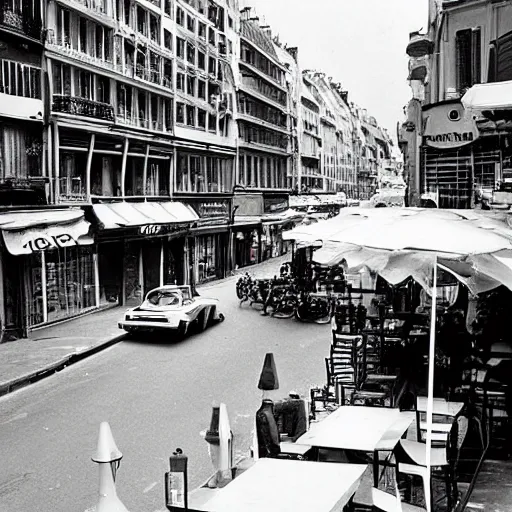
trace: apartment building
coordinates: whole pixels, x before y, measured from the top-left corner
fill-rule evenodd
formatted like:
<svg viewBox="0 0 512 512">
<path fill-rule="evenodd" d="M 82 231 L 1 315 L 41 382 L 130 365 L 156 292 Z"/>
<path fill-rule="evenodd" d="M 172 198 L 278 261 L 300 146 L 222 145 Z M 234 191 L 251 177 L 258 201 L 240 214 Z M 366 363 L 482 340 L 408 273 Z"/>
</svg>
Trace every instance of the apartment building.
<svg viewBox="0 0 512 512">
<path fill-rule="evenodd" d="M 30 287 L 25 270 L 25 255 L 31 255 L 34 240 L 19 236 L 19 231 L 13 231 L 13 227 L 21 227 L 29 229 L 48 202 L 46 181 L 48 173 L 44 156 L 45 135 L 44 131 L 45 109 L 45 92 L 43 86 L 43 20 L 42 5 L 40 1 L 5 0 L 0 6 L 0 214 L 3 242 L 0 246 L 0 324 L 2 333 L 22 334 L 26 325 L 25 312 L 26 291 Z M 7 212 L 21 205 L 31 208 L 35 211 L 15 218 Z M 43 298 L 39 296 L 39 306 L 33 313 L 37 318 L 41 315 Z"/>
<path fill-rule="evenodd" d="M 283 224 L 288 221 L 282 214 L 288 210 L 289 201 L 288 177 L 292 163 L 291 152 L 291 122 L 289 114 L 289 88 L 286 80 L 289 70 L 280 59 L 276 50 L 276 43 L 268 26 L 261 26 L 258 17 L 253 16 L 250 7 L 241 10 L 240 29 L 240 50 L 238 64 L 237 112 L 238 140 L 237 196 L 235 202 L 237 209 L 235 220 L 239 234 L 243 231 L 253 240 L 253 225 L 259 215 L 261 226 L 258 236 L 258 242 L 253 244 L 257 249 L 259 261 L 282 253 L 286 248 L 281 239 Z M 242 229 L 244 221 L 246 230 Z"/>
<path fill-rule="evenodd" d="M 431 0 L 429 4 L 429 29 L 427 33 L 412 33 L 407 49 L 410 58 L 408 78 L 413 95 L 406 112 L 407 118 L 399 130 L 400 143 L 404 156 L 405 171 L 408 177 L 411 204 L 427 203 L 435 206 L 457 208 L 488 207 L 493 201 L 507 208 L 512 202 L 512 198 L 508 194 L 512 180 L 512 120 L 510 116 L 512 103 L 505 99 L 511 95 L 510 86 L 504 83 L 512 79 L 512 6 L 510 2 L 496 2 L 489 0 L 447 1 Z"/>
</svg>

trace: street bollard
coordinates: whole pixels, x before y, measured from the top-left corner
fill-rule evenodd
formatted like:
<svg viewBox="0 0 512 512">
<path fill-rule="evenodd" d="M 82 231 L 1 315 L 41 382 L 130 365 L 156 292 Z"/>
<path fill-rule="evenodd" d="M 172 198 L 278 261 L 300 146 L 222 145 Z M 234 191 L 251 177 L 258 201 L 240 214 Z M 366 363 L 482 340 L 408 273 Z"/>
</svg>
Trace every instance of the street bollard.
<svg viewBox="0 0 512 512">
<path fill-rule="evenodd" d="M 188 510 L 188 468 L 187 470 L 188 457 L 184 455 L 182 449 L 178 448 L 170 457 L 169 461 L 170 465 L 170 471 L 165 473 L 165 499 L 167 509 L 172 512 L 181 509 Z"/>
<path fill-rule="evenodd" d="M 97 448 L 96 452 L 92 455 L 92 460 L 99 464 L 99 477 L 100 482 L 99 491 L 99 500 L 96 508 L 96 512 L 129 512 L 117 495 L 115 484 L 116 475 L 123 455 L 118 449 L 114 440 L 110 426 L 108 422 L 101 422 L 100 427 Z"/>
</svg>

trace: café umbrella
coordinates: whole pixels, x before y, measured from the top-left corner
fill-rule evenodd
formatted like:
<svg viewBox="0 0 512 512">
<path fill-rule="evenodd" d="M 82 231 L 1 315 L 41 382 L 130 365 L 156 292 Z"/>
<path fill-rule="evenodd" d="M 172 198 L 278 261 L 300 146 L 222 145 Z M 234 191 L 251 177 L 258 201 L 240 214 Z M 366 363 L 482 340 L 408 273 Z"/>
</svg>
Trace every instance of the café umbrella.
<svg viewBox="0 0 512 512">
<path fill-rule="evenodd" d="M 487 212 L 471 210 L 454 210 L 407 208 L 374 209 L 370 208 L 346 208 L 338 216 L 311 226 L 301 226 L 282 234 L 284 240 L 292 240 L 303 245 L 323 245 L 315 252 L 314 260 L 319 263 L 330 264 L 344 261 L 349 269 L 354 270 L 365 268 L 378 273 L 391 284 L 398 284 L 408 277 L 413 277 L 432 297 L 428 381 L 426 459 L 427 463 L 427 474 L 430 476 L 434 371 L 435 349 L 436 300 L 437 267 L 449 272 L 466 285 L 472 294 L 477 294 L 503 285 L 512 290 L 512 230 L 509 223 L 510 218 L 506 212 Z M 430 495 L 430 485 L 426 490 Z"/>
</svg>

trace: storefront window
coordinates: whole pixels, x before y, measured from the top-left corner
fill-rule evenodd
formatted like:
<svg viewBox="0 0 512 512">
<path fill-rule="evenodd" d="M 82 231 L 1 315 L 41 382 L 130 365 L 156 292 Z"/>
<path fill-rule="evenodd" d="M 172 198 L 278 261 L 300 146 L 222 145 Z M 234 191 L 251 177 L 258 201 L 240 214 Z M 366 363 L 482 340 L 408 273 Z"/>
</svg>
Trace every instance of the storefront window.
<svg viewBox="0 0 512 512">
<path fill-rule="evenodd" d="M 48 322 L 75 315 L 82 311 L 95 306 L 94 262 L 92 249 L 83 247 L 72 247 L 57 250 L 47 251 L 45 255 L 45 267 L 47 286 Z"/>
<path fill-rule="evenodd" d="M 169 160 L 159 160 L 148 158 L 147 171 L 146 195 L 153 196 L 164 196 L 168 195 L 168 178 Z"/>
<path fill-rule="evenodd" d="M 29 327 L 44 323 L 43 283 L 42 276 L 42 263 L 41 252 L 38 253 L 34 253 L 27 257 L 27 261 L 25 277 L 26 302 L 27 306 L 27 323 Z"/>
<path fill-rule="evenodd" d="M 197 276 L 197 282 L 200 283 L 216 277 L 216 271 L 217 273 L 216 264 L 215 235 L 209 235 L 207 236 L 197 237 L 196 241 L 197 259 L 197 267 L 198 271 Z"/>
</svg>

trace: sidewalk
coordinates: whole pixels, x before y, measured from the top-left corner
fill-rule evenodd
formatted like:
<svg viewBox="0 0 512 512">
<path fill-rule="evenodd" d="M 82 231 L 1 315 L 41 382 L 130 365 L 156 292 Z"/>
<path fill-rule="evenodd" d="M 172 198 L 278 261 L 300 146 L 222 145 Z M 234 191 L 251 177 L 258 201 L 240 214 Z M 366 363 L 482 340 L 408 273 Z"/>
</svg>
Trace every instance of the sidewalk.
<svg viewBox="0 0 512 512">
<path fill-rule="evenodd" d="M 55 373 L 122 340 L 126 333 L 116 326 L 126 308 L 122 306 L 93 312 L 61 323 L 41 328 L 30 332 L 29 338 L 17 340 L 0 344 L 0 397 Z M 291 259 L 291 253 L 256 265 L 234 271 L 232 276 L 205 284 L 197 286 L 198 291 L 236 279 L 237 275 L 247 272 L 258 277 L 270 277 L 279 272 L 280 264 Z"/>
</svg>

